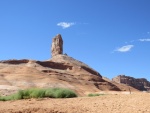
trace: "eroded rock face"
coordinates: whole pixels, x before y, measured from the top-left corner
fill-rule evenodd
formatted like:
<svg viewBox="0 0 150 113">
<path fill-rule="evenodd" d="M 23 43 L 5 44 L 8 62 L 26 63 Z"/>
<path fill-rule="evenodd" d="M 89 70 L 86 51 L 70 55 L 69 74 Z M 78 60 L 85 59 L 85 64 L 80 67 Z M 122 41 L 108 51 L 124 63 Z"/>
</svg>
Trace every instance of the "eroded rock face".
<svg viewBox="0 0 150 113">
<path fill-rule="evenodd" d="M 31 60 L 26 59 L 16 60 L 17 59 L 13 59 L 11 60 L 6 60 L 0 61 L 0 63 L 13 64 L 18 64 L 27 63 Z"/>
<path fill-rule="evenodd" d="M 142 91 L 145 90 L 149 90 L 150 88 L 150 82 L 148 81 L 144 78 L 138 78 L 138 79 L 128 76 L 122 75 L 120 75 L 112 79 L 114 81 L 118 83 L 121 83 L 126 84 L 135 88 Z"/>
<path fill-rule="evenodd" d="M 58 55 L 59 54 L 63 54 L 63 40 L 60 34 L 57 35 L 57 36 L 53 38 L 52 42 L 51 51 L 51 55 L 52 57 Z"/>
</svg>

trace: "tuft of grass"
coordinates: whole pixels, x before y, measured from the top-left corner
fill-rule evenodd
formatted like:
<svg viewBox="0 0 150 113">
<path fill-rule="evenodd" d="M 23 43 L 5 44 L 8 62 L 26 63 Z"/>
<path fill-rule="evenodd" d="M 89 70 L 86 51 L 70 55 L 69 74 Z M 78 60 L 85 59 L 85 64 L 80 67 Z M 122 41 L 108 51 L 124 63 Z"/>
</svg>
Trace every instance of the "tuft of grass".
<svg viewBox="0 0 150 113">
<path fill-rule="evenodd" d="M 51 89 L 47 89 L 45 93 L 45 96 L 51 98 L 68 98 L 77 97 L 77 94 L 72 91 L 72 90 L 60 88 L 53 88 Z"/>
<path fill-rule="evenodd" d="M 0 97 L 0 101 L 4 101 L 13 100 L 19 100 L 20 99 L 20 95 L 16 93 L 16 94 L 11 95 L 7 96 L 2 96 Z"/>
<path fill-rule="evenodd" d="M 88 94 L 89 97 L 101 96 L 105 94 Z"/>
<path fill-rule="evenodd" d="M 55 88 L 43 89 L 39 89 L 35 88 L 33 89 L 19 90 L 18 92 L 12 95 L 6 96 L 2 96 L 0 97 L 0 101 L 4 101 L 15 100 L 25 99 L 36 98 L 46 98 L 44 97 L 53 98 L 70 98 L 77 97 L 77 94 L 71 90 L 62 88 Z"/>
</svg>

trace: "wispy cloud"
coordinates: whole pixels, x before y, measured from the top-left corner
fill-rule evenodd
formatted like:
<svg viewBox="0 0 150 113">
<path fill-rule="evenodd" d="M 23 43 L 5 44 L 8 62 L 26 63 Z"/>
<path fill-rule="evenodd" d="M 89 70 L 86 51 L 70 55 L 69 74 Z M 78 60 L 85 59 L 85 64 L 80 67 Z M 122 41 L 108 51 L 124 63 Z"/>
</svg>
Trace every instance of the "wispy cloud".
<svg viewBox="0 0 150 113">
<path fill-rule="evenodd" d="M 150 41 L 150 38 L 146 38 L 148 39 L 140 39 L 138 40 L 142 42 L 146 42 Z"/>
<path fill-rule="evenodd" d="M 63 28 L 64 29 L 68 28 L 76 24 L 77 23 L 71 22 L 61 22 L 57 23 L 57 26 L 59 26 Z"/>
<path fill-rule="evenodd" d="M 123 52 L 127 52 L 131 50 L 134 46 L 135 45 L 127 45 L 120 47 L 113 51 Z"/>
</svg>

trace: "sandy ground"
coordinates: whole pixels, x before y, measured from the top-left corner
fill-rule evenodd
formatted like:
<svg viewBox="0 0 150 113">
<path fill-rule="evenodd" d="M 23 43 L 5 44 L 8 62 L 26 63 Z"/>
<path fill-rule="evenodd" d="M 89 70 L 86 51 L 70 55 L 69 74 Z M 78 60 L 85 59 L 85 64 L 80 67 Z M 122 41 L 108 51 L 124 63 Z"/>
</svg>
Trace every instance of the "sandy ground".
<svg viewBox="0 0 150 113">
<path fill-rule="evenodd" d="M 150 113 L 150 94 L 146 93 L 135 93 L 133 94 L 109 94 L 97 97 L 82 97 L 66 99 L 36 99 L 22 100 L 14 101 L 0 102 L 0 113 Z"/>
</svg>

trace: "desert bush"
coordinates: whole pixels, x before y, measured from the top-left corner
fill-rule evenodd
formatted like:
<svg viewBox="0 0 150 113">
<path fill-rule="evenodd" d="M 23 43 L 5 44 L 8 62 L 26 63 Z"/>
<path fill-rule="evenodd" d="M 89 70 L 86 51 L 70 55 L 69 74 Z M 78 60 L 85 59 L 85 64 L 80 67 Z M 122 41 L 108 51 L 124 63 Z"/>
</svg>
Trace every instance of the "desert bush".
<svg viewBox="0 0 150 113">
<path fill-rule="evenodd" d="M 34 88 L 36 89 L 31 89 L 21 90 L 19 91 L 15 94 L 7 96 L 4 96 L 0 97 L 0 101 L 16 100 L 24 99 L 35 98 L 46 98 L 44 97 L 53 98 L 70 98 L 77 97 L 77 94 L 72 91 L 68 89 L 60 88 L 54 88 L 44 89 L 40 89 Z"/>
<path fill-rule="evenodd" d="M 92 97 L 104 95 L 105 94 L 88 94 L 89 97 Z"/>
<path fill-rule="evenodd" d="M 20 98 L 18 94 L 18 93 L 15 94 L 7 96 L 2 96 L 0 97 L 0 101 L 4 101 L 13 100 L 19 100 Z"/>
<path fill-rule="evenodd" d="M 44 98 L 45 97 L 45 93 L 46 89 L 39 89 L 36 88 L 32 89 L 22 90 L 18 92 L 20 97 L 22 98 L 20 99 L 24 99 L 35 98 Z"/>
<path fill-rule="evenodd" d="M 47 89 L 45 93 L 45 96 L 51 98 L 68 98 L 77 97 L 76 93 L 75 93 L 72 91 L 68 89 L 60 88 L 54 88 L 50 89 Z"/>
</svg>

